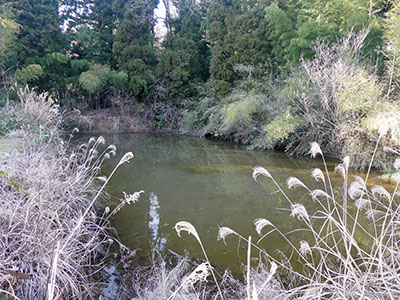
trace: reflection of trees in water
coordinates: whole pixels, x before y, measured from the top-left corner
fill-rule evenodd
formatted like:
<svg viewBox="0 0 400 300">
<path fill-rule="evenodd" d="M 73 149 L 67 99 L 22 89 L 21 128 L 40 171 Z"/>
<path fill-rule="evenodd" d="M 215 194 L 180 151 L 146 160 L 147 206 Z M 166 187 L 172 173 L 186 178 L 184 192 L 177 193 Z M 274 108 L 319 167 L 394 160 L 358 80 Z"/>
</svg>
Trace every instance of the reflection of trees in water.
<svg viewBox="0 0 400 300">
<path fill-rule="evenodd" d="M 148 226 L 151 232 L 151 246 L 150 244 L 151 249 L 154 249 L 160 252 L 162 252 L 166 243 L 166 239 L 163 237 L 163 233 L 160 233 L 160 223 L 161 219 L 160 210 L 160 206 L 157 195 L 155 193 L 151 192 L 150 191 L 149 202 L 149 219 Z"/>
<path fill-rule="evenodd" d="M 262 217 L 266 218 L 290 236 L 297 245 L 300 241 L 309 239 L 309 233 L 304 230 L 300 221 L 290 216 L 290 205 L 281 193 L 275 193 L 277 189 L 269 178 L 265 178 L 256 183 L 251 178 L 252 168 L 259 165 L 267 169 L 294 202 L 304 204 L 311 215 L 317 208 L 306 190 L 286 190 L 285 185 L 287 177 L 294 176 L 303 181 L 310 189 L 323 188 L 319 183 L 315 183 L 311 176 L 311 168 L 323 168 L 320 159 L 302 159 L 290 158 L 281 153 L 246 151 L 244 147 L 222 142 L 183 136 L 131 134 L 105 135 L 106 144 L 114 144 L 119 148 L 117 156 L 107 163 L 110 170 L 125 152 L 132 151 L 136 156 L 130 163 L 121 167 L 109 186 L 109 192 L 114 191 L 116 196 L 120 196 L 122 191 L 132 193 L 142 189 L 146 191 L 146 196 L 133 206 L 127 206 L 116 215 L 117 230 L 129 242 L 132 249 L 140 248 L 139 255 L 148 257 L 152 257 L 152 250 L 162 252 L 168 249 L 183 254 L 183 247 L 197 256 L 198 246 L 185 243 L 178 239 L 171 226 L 181 219 L 193 222 L 207 248 L 216 261 L 227 261 L 230 266 L 238 262 L 235 240 L 231 240 L 230 249 L 216 241 L 218 226 L 228 226 L 245 235 L 254 235 L 253 219 Z M 260 245 L 272 252 L 276 250 L 290 251 L 286 243 L 278 236 L 273 233 Z M 341 193 L 343 180 L 340 175 L 333 172 L 334 163 L 330 163 L 331 177 Z M 240 249 L 245 258 L 246 249 Z M 230 254 L 222 254 L 229 249 Z M 354 209 L 350 202 L 349 210 Z"/>
<path fill-rule="evenodd" d="M 148 167 L 156 167 L 161 163 L 171 163 L 175 165 L 213 167 L 219 172 L 229 171 L 229 166 L 246 165 L 251 168 L 256 165 L 262 165 L 265 167 L 276 167 L 278 162 L 280 168 L 301 168 L 304 162 L 294 159 L 290 159 L 281 153 L 269 153 L 253 151 L 247 151 L 244 146 L 240 146 L 227 142 L 202 139 L 194 137 L 159 134 L 152 135 L 148 134 L 105 134 L 106 144 L 115 144 L 117 147 L 117 156 L 111 162 L 111 164 L 118 160 L 126 151 L 132 151 L 135 155 L 135 161 L 145 160 Z M 78 139 L 83 142 L 87 141 L 88 136 L 83 136 Z"/>
</svg>

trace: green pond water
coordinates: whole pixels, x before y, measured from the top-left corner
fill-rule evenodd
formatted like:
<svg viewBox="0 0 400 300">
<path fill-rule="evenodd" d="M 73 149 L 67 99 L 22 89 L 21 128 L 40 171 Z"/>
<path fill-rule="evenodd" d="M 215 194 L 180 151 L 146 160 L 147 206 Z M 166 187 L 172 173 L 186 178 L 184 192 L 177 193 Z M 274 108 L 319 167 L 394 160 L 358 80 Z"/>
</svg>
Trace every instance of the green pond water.
<svg viewBox="0 0 400 300">
<path fill-rule="evenodd" d="M 279 192 L 271 180 L 261 176 L 258 183 L 252 179 L 252 167 L 261 166 L 267 169 L 281 186 L 293 202 L 304 204 L 310 214 L 318 208 L 304 189 L 288 190 L 285 186 L 286 179 L 290 176 L 296 176 L 312 189 L 318 188 L 323 189 L 322 183 L 316 183 L 311 176 L 311 168 L 324 168 L 321 159 L 291 158 L 282 153 L 248 151 L 243 147 L 229 143 L 189 137 L 166 135 L 120 134 L 105 136 L 107 144 L 115 144 L 118 150 L 117 155 L 106 163 L 104 173 L 109 173 L 125 152 L 132 151 L 135 156 L 128 164 L 122 165 L 110 182 L 108 190 L 117 204 L 123 197 L 123 191 L 130 194 L 140 190 L 145 190 L 137 203 L 126 206 L 113 217 L 112 224 L 117 230 L 120 240 L 132 249 L 137 249 L 136 263 L 148 263 L 154 250 L 167 254 L 171 252 L 202 259 L 203 257 L 200 247 L 194 237 L 185 233 L 179 239 L 173 227 L 179 221 L 188 221 L 195 226 L 211 262 L 218 269 L 223 270 L 229 268 L 236 274 L 241 274 L 241 266 L 246 260 L 247 245 L 231 235 L 227 239 L 227 245 L 217 239 L 219 226 L 227 226 L 246 237 L 251 235 L 254 242 L 258 237 L 253 224 L 255 218 L 265 218 L 274 224 L 292 240 L 295 245 L 299 245 L 300 240 L 308 238 L 304 223 L 296 218 L 290 216 L 290 204 Z M 276 249 L 290 256 L 290 247 L 276 232 L 271 234 L 261 242 L 260 246 L 276 256 Z M 343 182 L 341 175 L 333 172 L 334 166 L 339 162 L 327 161 L 334 187 L 341 189 Z M 370 183 L 377 183 L 376 175 L 372 173 Z M 351 175 L 366 175 L 351 171 Z M 259 253 L 253 252 L 253 257 L 257 258 Z"/>
</svg>

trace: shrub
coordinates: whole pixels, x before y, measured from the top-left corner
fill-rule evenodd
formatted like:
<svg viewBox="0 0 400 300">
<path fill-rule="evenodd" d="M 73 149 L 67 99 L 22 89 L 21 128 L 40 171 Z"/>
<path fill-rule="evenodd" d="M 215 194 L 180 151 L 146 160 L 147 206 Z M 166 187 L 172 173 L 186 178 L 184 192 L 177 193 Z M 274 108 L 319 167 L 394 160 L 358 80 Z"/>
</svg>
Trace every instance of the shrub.
<svg viewBox="0 0 400 300">
<path fill-rule="evenodd" d="M 57 135 L 57 129 L 61 120 L 59 110 L 59 108 L 54 99 L 49 93 L 42 93 L 38 94 L 34 91 L 27 87 L 23 88 L 17 88 L 15 89 L 18 102 L 0 110 L 1 119 L 0 122 L 0 134 L 4 134 L 21 129 L 39 133 L 39 136 L 33 135 L 36 137 L 43 138 L 47 135 Z"/>
<path fill-rule="evenodd" d="M 375 141 L 379 138 L 378 127 L 387 126 L 375 121 L 378 114 L 391 116 L 392 122 L 398 110 L 382 95 L 383 88 L 375 73 L 362 63 L 360 52 L 368 31 L 364 31 L 357 35 L 351 33 L 336 44 L 329 46 L 323 43 L 314 45 L 315 58 L 311 60 L 303 60 L 300 69 L 294 70 L 281 96 L 288 99 L 294 115 L 302 119 L 297 126 L 292 126 L 290 134 L 291 140 L 286 149 L 289 153 L 304 154 L 308 151 L 308 144 L 313 141 L 317 141 L 331 155 L 350 155 L 352 166 L 359 168 L 364 168 L 368 166 L 375 147 Z M 387 168 L 391 164 L 386 155 L 380 151 L 372 165 L 379 168 Z M 397 146 L 399 141 L 389 137 L 380 140 L 383 146 Z"/>
<path fill-rule="evenodd" d="M 79 80 L 79 82 L 83 89 L 89 93 L 90 94 L 94 94 L 101 86 L 101 80 L 93 70 L 89 70 L 89 71 L 84 72 L 80 75 Z"/>
<path fill-rule="evenodd" d="M 294 132 L 300 125 L 301 121 L 302 121 L 300 117 L 296 115 L 291 112 L 291 108 L 287 108 L 284 113 L 276 116 L 271 122 L 266 125 L 264 129 L 265 135 L 265 143 L 268 148 L 272 148 L 278 144 L 283 143 L 289 139 L 290 134 Z"/>
<path fill-rule="evenodd" d="M 22 118 L 22 116 L 13 108 L 10 107 L 7 109 L 4 108 L 0 109 L 0 135 L 4 135 L 14 130 L 21 128 L 22 125 L 26 123 L 26 120 Z"/>
<path fill-rule="evenodd" d="M 26 85 L 27 83 L 31 83 L 34 81 L 38 80 L 43 74 L 43 70 L 41 66 L 37 64 L 31 64 L 16 71 L 15 76 L 18 82 L 22 85 Z"/>
</svg>

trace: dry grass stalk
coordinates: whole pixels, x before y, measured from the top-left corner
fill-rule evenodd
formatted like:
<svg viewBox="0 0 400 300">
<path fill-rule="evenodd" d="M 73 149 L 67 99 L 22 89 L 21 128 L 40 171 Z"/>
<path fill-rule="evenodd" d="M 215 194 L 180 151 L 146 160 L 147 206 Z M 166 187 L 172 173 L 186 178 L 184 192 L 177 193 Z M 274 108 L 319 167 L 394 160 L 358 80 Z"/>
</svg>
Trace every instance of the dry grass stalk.
<svg viewBox="0 0 400 300">
<path fill-rule="evenodd" d="M 54 295 L 55 285 L 57 270 L 58 259 L 60 246 L 60 242 L 58 240 L 53 260 L 51 275 L 50 282 L 48 286 L 48 295 L 47 299 L 49 300 L 53 300 Z"/>
<path fill-rule="evenodd" d="M 190 223 L 186 221 L 180 221 L 176 223 L 175 228 L 179 237 L 180 237 L 180 235 L 181 231 L 185 231 L 190 234 L 191 234 L 195 237 L 199 244 L 201 248 L 207 262 L 210 266 L 210 270 L 219 293 L 220 298 L 223 300 L 224 298 L 221 290 L 215 275 L 212 267 L 202 243 L 200 238 L 194 226 Z"/>
<path fill-rule="evenodd" d="M 15 270 L 19 273 L 30 276 L 30 280 L 17 280 L 14 286 L 15 296 L 21 299 L 97 299 L 98 284 L 91 282 L 89 274 L 97 274 L 102 266 L 99 262 L 109 246 L 111 238 L 107 232 L 108 221 L 97 216 L 94 206 L 110 176 L 106 180 L 100 189 L 95 181 L 105 159 L 115 154 L 115 146 L 110 146 L 100 152 L 99 148 L 104 142 L 103 138 L 92 139 L 71 151 L 66 143 L 57 144 L 43 143 L 37 144 L 28 134 L 21 151 L 14 151 L 2 157 L 0 168 L 7 176 L 0 176 L 0 206 L 2 213 L 0 220 L 0 243 L 3 250 L 0 254 L 0 270 Z M 116 168 L 129 159 L 130 155 L 124 157 Z"/>
<path fill-rule="evenodd" d="M 322 152 L 317 144 L 312 144 L 311 155 L 320 154 L 325 164 L 326 174 L 319 170 L 313 170 L 312 175 L 316 180 L 322 182 L 324 186 L 324 190 L 317 189 L 310 192 L 311 197 L 316 200 L 320 208 L 309 214 L 304 205 L 295 203 L 287 199 L 291 209 L 291 215 L 298 217 L 300 221 L 304 223 L 309 233 L 309 239 L 300 241 L 300 247 L 296 246 L 268 220 L 260 218 L 255 220 L 255 228 L 261 240 L 271 232 L 276 231 L 284 238 L 292 249 L 295 256 L 303 265 L 306 273 L 299 272 L 291 268 L 289 260 L 279 261 L 258 246 L 231 229 L 226 227 L 221 228 L 217 239 L 225 239 L 229 234 L 234 234 L 255 248 L 271 262 L 271 269 L 266 281 L 271 280 L 278 267 L 289 275 L 298 284 L 284 288 L 278 285 L 276 292 L 279 297 L 286 299 L 398 299 L 400 295 L 400 279 L 398 275 L 400 271 L 400 238 L 398 234 L 400 227 L 400 206 L 395 200 L 400 183 L 399 181 L 391 194 L 381 186 L 374 186 L 371 190 L 366 187 L 367 173 L 366 180 L 358 178 L 348 186 L 348 173 L 349 159 L 345 158 L 336 169 L 343 177 L 344 181 L 341 199 L 337 197 L 329 182 L 329 190 L 323 178 L 330 178 Z M 279 190 L 284 193 L 268 171 L 258 166 L 253 172 L 253 178 L 257 179 L 257 175 L 263 175 L 272 180 Z M 290 178 L 287 182 L 289 188 L 301 187 L 310 190 L 298 179 Z M 264 288 L 263 284 L 253 286 L 253 299 L 270 299 L 260 297 L 259 293 Z M 268 226 L 272 226 L 273 230 L 262 236 L 262 229 Z M 250 298 L 249 285 L 250 280 L 247 274 L 247 297 Z M 362 218 L 363 211 L 370 221 L 369 226 Z M 354 200 L 354 204 L 348 200 Z"/>
<path fill-rule="evenodd" d="M 126 205 L 126 204 L 130 205 L 131 203 L 135 203 L 139 200 L 140 194 L 144 193 L 144 191 L 142 190 L 138 192 L 136 192 L 133 194 L 127 194 L 123 191 L 124 196 L 124 200 L 122 200 L 120 204 L 115 208 L 113 210 L 110 215 L 110 216 L 114 215 L 119 211 L 123 208 L 122 207 Z"/>
<path fill-rule="evenodd" d="M 249 236 L 248 241 L 247 259 L 247 292 L 248 300 L 252 300 L 251 285 L 250 277 L 251 269 L 251 236 Z"/>
</svg>

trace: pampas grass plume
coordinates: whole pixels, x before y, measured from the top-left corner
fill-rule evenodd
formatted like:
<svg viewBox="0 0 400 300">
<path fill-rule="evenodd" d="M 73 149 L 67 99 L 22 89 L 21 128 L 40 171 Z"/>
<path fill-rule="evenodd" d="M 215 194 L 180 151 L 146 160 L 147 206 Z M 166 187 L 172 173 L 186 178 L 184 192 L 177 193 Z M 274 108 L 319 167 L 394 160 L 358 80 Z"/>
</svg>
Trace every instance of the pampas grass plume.
<svg viewBox="0 0 400 300">
<path fill-rule="evenodd" d="M 294 189 L 298 187 L 302 187 L 308 190 L 307 186 L 301 181 L 298 178 L 294 177 L 288 177 L 286 184 L 289 189 Z"/>
<path fill-rule="evenodd" d="M 178 236 L 181 237 L 181 231 L 185 231 L 189 234 L 192 234 L 201 244 L 200 238 L 194 226 L 190 223 L 186 221 L 180 221 L 178 222 L 177 222 L 174 228 L 176 231 Z"/>
<path fill-rule="evenodd" d="M 257 177 L 260 175 L 262 175 L 264 176 L 272 179 L 272 177 L 270 173 L 264 168 L 260 166 L 256 166 L 258 167 L 253 168 L 253 171 L 252 176 L 255 181 L 257 181 Z"/>
<path fill-rule="evenodd" d="M 316 189 L 312 191 L 311 192 L 310 194 L 313 200 L 317 200 L 318 197 L 322 197 L 331 198 L 326 192 L 320 189 Z"/>
<path fill-rule="evenodd" d="M 225 244 L 226 244 L 226 240 L 225 242 L 226 237 L 230 235 L 231 234 L 238 234 L 230 228 L 228 227 L 221 227 L 220 226 L 219 231 L 217 238 L 217 242 L 218 241 L 222 239 L 224 243 Z"/>
<path fill-rule="evenodd" d="M 303 240 L 301 241 L 300 242 L 300 249 L 299 249 L 301 254 L 304 256 L 308 253 L 311 253 L 311 249 L 308 242 L 304 240 Z"/>
<path fill-rule="evenodd" d="M 323 173 L 321 169 L 317 168 L 313 169 L 312 170 L 311 175 L 317 182 L 320 181 L 324 182 L 325 184 L 325 178 Z"/>
<path fill-rule="evenodd" d="M 350 197 L 350 198 L 354 200 L 354 199 L 362 197 L 365 193 L 365 184 L 362 178 L 357 176 L 356 175 L 356 180 L 351 183 L 349 188 L 348 190 L 348 194 Z"/>
<path fill-rule="evenodd" d="M 317 154 L 323 155 L 322 152 L 322 151 L 318 143 L 314 142 L 312 142 L 311 144 L 310 142 L 311 148 L 309 152 L 312 158 L 315 158 Z"/>
<path fill-rule="evenodd" d="M 255 229 L 259 236 L 263 235 L 262 234 L 262 229 L 266 226 L 273 226 L 273 224 L 271 222 L 264 218 L 258 218 L 254 220 Z"/>
<path fill-rule="evenodd" d="M 305 220 L 309 221 L 309 216 L 305 207 L 304 206 L 304 205 L 298 203 L 294 203 L 296 204 L 291 205 L 291 212 L 290 216 L 295 217 L 296 217 L 300 220 L 301 219 L 307 219 Z"/>
<path fill-rule="evenodd" d="M 124 200 L 127 204 L 136 203 L 138 200 L 140 196 L 140 194 L 144 193 L 144 192 L 142 189 L 141 191 L 133 193 L 134 194 L 128 194 L 123 191 L 124 196 Z"/>
<path fill-rule="evenodd" d="M 119 166 L 125 163 L 130 161 L 130 158 L 131 160 L 134 156 L 132 152 L 127 152 L 122 158 L 118 164 L 118 166 Z"/>
</svg>

